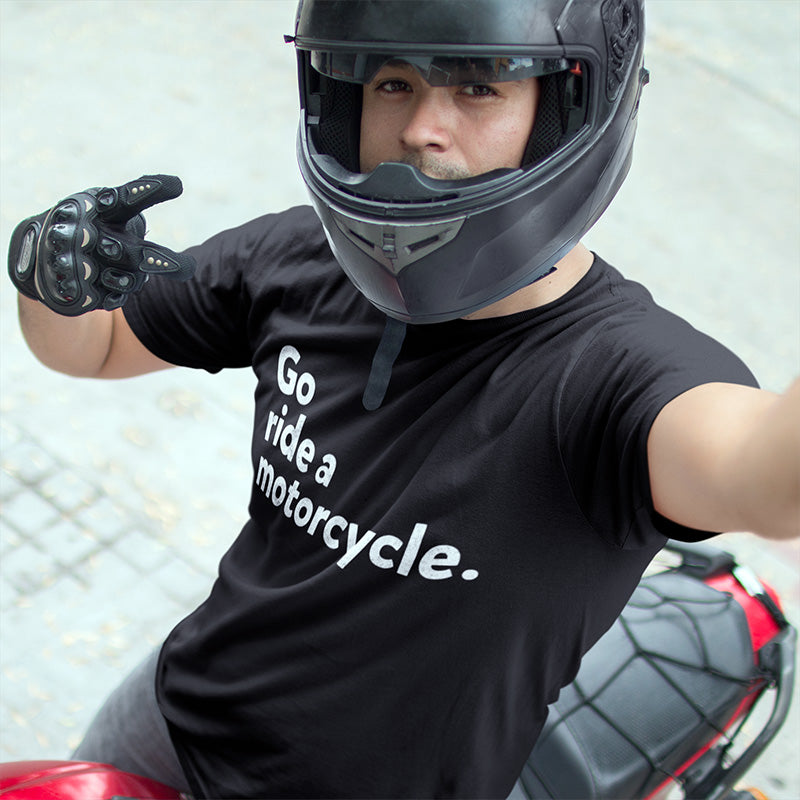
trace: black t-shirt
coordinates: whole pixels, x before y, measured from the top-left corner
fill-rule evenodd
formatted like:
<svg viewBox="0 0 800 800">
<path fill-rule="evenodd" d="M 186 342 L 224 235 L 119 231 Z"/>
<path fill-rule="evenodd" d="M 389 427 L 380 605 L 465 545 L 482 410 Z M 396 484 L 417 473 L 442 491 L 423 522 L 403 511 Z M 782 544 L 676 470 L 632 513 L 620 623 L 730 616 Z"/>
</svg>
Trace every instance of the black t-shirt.
<svg viewBox="0 0 800 800">
<path fill-rule="evenodd" d="M 196 794 L 211 797 L 505 797 L 542 726 L 548 705 L 577 671 L 580 657 L 612 623 L 665 536 L 700 537 L 659 518 L 651 505 L 645 445 L 651 423 L 664 404 L 695 385 L 715 381 L 754 384 L 749 371 L 729 351 L 655 304 L 647 292 L 598 258 L 587 275 L 567 295 L 544 307 L 502 318 L 409 327 L 381 407 L 367 412 L 361 400 L 385 319 L 353 288 L 335 262 L 313 210 L 300 208 L 247 223 L 192 250 L 200 265 L 197 277 L 186 285 L 154 280 L 125 309 L 134 332 L 151 351 L 172 363 L 208 369 L 251 366 L 256 375 L 251 517 L 226 555 L 208 600 L 174 630 L 163 647 L 156 690 L 179 754 Z"/>
</svg>

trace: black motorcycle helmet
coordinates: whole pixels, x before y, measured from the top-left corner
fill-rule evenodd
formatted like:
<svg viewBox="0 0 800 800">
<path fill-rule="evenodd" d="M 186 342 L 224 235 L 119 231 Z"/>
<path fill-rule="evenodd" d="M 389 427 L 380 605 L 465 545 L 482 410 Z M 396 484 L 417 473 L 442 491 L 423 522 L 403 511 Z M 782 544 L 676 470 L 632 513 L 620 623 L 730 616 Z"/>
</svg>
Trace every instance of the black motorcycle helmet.
<svg viewBox="0 0 800 800">
<path fill-rule="evenodd" d="M 643 67 L 644 0 L 300 0 L 293 40 L 297 49 L 302 116 L 297 140 L 300 170 L 339 264 L 368 300 L 390 317 L 410 323 L 434 323 L 462 317 L 546 276 L 601 215 L 621 185 L 630 165 L 640 91 L 648 76 Z M 497 171 L 464 180 L 434 180 L 407 163 L 383 163 L 367 174 L 359 173 L 359 143 L 362 88 L 392 58 L 410 62 L 431 85 L 486 83 L 537 76 L 540 87 L 539 108 L 521 168 Z"/>
</svg>

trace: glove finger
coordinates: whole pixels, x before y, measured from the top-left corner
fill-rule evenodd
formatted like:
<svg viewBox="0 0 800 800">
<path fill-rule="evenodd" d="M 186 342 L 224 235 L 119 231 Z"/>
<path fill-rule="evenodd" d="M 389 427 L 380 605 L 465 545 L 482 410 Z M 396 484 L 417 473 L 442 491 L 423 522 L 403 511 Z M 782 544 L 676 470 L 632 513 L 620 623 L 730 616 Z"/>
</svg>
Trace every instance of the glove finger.
<svg viewBox="0 0 800 800">
<path fill-rule="evenodd" d="M 183 191 L 182 183 L 177 176 L 163 175 L 147 175 L 116 187 L 107 187 L 94 190 L 97 204 L 96 212 L 100 220 L 109 223 L 125 223 L 153 205 L 178 197 Z"/>
<path fill-rule="evenodd" d="M 186 281 L 193 277 L 196 269 L 196 261 L 192 256 L 186 253 L 177 253 L 160 245 L 145 241 L 142 251 L 142 258 L 138 269 L 147 274 L 157 275 L 180 281 Z"/>
<path fill-rule="evenodd" d="M 144 239 L 146 232 L 146 225 L 145 218 L 140 214 L 138 214 L 125 224 L 124 229 L 126 232 L 141 240 Z"/>
<path fill-rule="evenodd" d="M 109 269 L 120 270 L 141 275 L 161 275 L 178 280 L 187 280 L 193 276 L 196 266 L 195 259 L 187 254 L 177 253 L 161 245 L 141 239 L 125 230 L 112 230 L 107 228 L 98 232 L 97 241 L 92 244 L 94 255 L 104 272 Z M 119 285 L 119 290 L 128 291 L 127 286 Z M 134 290 L 140 288 L 138 282 Z"/>
</svg>

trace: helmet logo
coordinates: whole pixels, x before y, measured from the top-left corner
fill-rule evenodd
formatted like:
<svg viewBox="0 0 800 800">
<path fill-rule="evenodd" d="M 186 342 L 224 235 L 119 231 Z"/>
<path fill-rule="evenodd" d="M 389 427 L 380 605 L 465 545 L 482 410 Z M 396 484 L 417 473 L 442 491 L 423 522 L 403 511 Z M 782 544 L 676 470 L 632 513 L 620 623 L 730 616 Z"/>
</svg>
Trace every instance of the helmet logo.
<svg viewBox="0 0 800 800">
<path fill-rule="evenodd" d="M 608 60 L 608 67 L 606 85 L 607 98 L 612 102 L 616 99 L 634 55 L 640 38 L 639 0 L 605 0 L 601 11 L 606 37 Z"/>
</svg>

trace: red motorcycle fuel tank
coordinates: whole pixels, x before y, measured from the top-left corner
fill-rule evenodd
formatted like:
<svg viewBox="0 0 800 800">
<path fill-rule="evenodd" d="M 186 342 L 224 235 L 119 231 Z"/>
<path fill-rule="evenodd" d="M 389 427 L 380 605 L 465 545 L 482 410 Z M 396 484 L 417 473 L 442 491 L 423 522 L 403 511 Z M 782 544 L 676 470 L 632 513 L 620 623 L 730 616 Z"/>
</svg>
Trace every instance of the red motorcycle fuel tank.
<svg viewBox="0 0 800 800">
<path fill-rule="evenodd" d="M 45 761 L 21 761 L 0 764 L 0 797 L 4 800 L 111 800 L 116 797 L 133 798 L 140 800 L 185 800 L 185 795 L 156 781 L 140 776 L 124 772 L 110 765 L 82 762 L 49 760 Z"/>
</svg>

